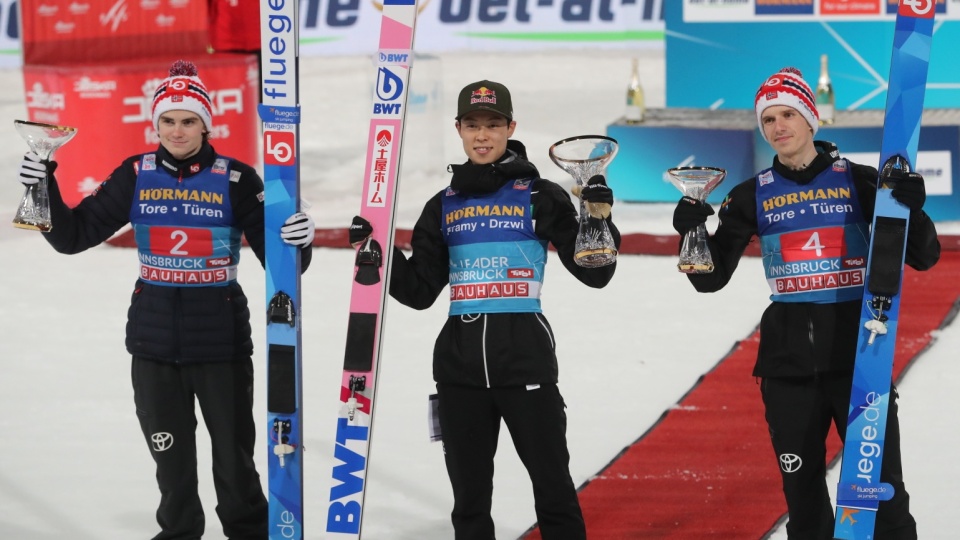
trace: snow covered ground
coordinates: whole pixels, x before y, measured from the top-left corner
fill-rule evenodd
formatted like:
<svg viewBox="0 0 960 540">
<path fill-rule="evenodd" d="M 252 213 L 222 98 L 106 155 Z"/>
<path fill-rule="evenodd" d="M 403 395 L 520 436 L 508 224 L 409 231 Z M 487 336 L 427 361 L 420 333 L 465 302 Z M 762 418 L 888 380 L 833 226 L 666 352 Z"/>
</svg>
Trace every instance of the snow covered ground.
<svg viewBox="0 0 960 540">
<path fill-rule="evenodd" d="M 137 272 L 133 250 L 102 246 L 71 258 L 54 253 L 37 234 L 0 225 L 0 364 L 0 539 L 126 540 L 154 535 L 157 496 L 152 463 L 135 416 L 123 335 L 128 298 Z M 639 436 L 735 343 L 752 332 L 768 299 L 759 262 L 743 264 L 729 286 L 718 294 L 697 295 L 676 268 L 672 257 L 621 256 L 617 276 L 607 289 L 593 291 L 572 280 L 558 263 L 549 264 L 543 306 L 558 335 L 562 391 L 567 402 L 574 482 L 582 484 Z M 399 204 L 398 226 L 411 227 L 426 199 L 445 185 L 444 164 L 464 160 L 453 126 L 456 94 L 463 85 L 482 78 L 503 82 L 513 91 L 517 133 L 545 177 L 573 184 L 546 156 L 550 143 L 573 135 L 603 132 L 622 113 L 631 56 L 639 56 L 649 107 L 664 106 L 664 51 L 636 51 L 572 51 L 516 55 L 454 54 L 420 59 L 413 73 L 414 84 L 437 92 L 435 102 L 409 117 Z M 453 502 L 439 445 L 427 440 L 427 397 L 433 390 L 430 362 L 433 341 L 446 315 L 444 301 L 419 313 L 390 301 L 365 516 L 365 539 L 434 540 L 453 538 L 448 516 Z M 319 227 L 345 227 L 358 208 L 373 70 L 369 57 L 301 59 L 303 189 Z M 955 324 L 938 333 L 936 344 L 916 363 L 900 386 L 905 476 L 923 539 L 956 539 L 951 515 L 960 504 L 960 471 L 952 460 L 960 439 L 960 405 L 954 397 L 960 371 L 952 362 L 960 344 L 960 331 Z M 321 538 L 325 520 L 324 495 L 331 485 L 333 434 L 348 310 L 352 252 L 341 249 L 319 249 L 304 279 L 306 537 Z M 498 539 L 516 538 L 535 522 L 530 482 L 504 430 L 497 461 L 494 509 Z M 10 220 L 22 191 L 16 175 L 25 145 L 9 125 L 0 131 L 0 209 L 0 221 Z M 613 214 L 623 232 L 669 233 L 672 205 L 616 204 Z M 201 490 L 207 514 L 207 540 L 222 540 L 210 476 L 209 441 L 202 425 L 198 431 Z M 0 119 L 26 118 L 20 70 L 0 70 Z M 239 271 L 254 313 L 263 313 L 263 271 L 249 252 Z M 257 350 L 256 416 L 265 418 L 263 346 Z M 258 459 L 262 476 L 267 466 L 262 437 Z M 754 391 L 753 378 L 743 373 L 744 392 Z M 263 325 L 255 325 L 255 344 L 264 343 Z M 941 226 L 942 231 L 956 233 L 957 223 Z M 772 456 L 757 467 L 776 467 Z M 758 82 L 770 69 L 758 66 Z"/>
</svg>

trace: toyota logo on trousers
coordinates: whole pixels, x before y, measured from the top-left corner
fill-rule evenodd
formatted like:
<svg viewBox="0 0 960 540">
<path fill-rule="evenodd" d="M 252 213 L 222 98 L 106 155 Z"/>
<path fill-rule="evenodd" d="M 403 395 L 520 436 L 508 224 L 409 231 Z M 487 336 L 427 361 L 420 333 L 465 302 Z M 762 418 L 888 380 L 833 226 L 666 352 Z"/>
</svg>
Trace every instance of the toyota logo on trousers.
<svg viewBox="0 0 960 540">
<path fill-rule="evenodd" d="M 151 435 L 152 449 L 157 452 L 161 452 L 169 449 L 172 445 L 174 440 L 172 434 L 165 432 L 159 432 Z"/>
<path fill-rule="evenodd" d="M 798 455 L 792 454 L 780 454 L 779 459 L 781 468 L 784 473 L 790 473 L 795 472 L 801 468 L 802 464 L 802 459 Z"/>
</svg>

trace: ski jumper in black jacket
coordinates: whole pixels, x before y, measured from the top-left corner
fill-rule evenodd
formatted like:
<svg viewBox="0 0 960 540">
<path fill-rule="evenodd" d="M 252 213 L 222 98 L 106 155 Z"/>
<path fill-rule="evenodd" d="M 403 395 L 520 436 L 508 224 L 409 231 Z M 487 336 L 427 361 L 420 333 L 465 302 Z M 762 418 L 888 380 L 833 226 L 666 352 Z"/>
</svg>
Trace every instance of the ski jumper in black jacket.
<svg viewBox="0 0 960 540">
<path fill-rule="evenodd" d="M 488 241 L 480 229 L 490 230 L 489 222 L 515 227 L 508 241 L 526 242 L 531 259 L 524 269 L 535 273 L 541 284 L 548 243 L 556 248 L 558 259 L 571 274 L 590 287 L 603 288 L 614 275 L 615 265 L 597 268 L 582 268 L 573 261 L 579 220 L 569 195 L 558 184 L 541 178 L 536 168 L 527 160 L 522 143 L 509 139 L 505 155 L 497 163 L 452 165 L 452 185 L 436 194 L 426 204 L 412 234 L 412 255 L 408 260 L 401 250 L 395 250 L 389 294 L 405 305 L 417 309 L 428 309 L 450 283 L 451 312 L 436 341 L 433 356 L 433 371 L 438 390 L 441 431 L 447 468 L 455 496 L 453 519 L 457 539 L 495 537 L 491 514 L 493 467 L 501 419 L 506 423 L 517 451 L 532 479 L 538 523 L 544 538 L 585 538 L 585 530 L 575 488 L 569 470 L 564 402 L 557 388 L 558 370 L 553 331 L 536 302 L 517 301 L 514 306 L 468 300 L 474 296 L 469 285 L 460 285 L 460 276 L 476 271 L 490 271 L 495 277 L 491 287 L 517 269 L 500 263 L 507 260 L 477 247 L 473 240 Z M 486 215 L 482 220 L 457 219 L 471 213 Z M 485 212 L 493 208 L 522 208 L 517 212 Z M 619 246 L 620 234 L 608 218 L 615 243 Z"/>
<path fill-rule="evenodd" d="M 759 352 L 753 374 L 760 379 L 767 421 L 780 468 L 789 512 L 788 534 L 792 538 L 832 539 L 834 518 L 825 478 L 825 446 L 831 421 L 844 439 L 861 311 L 862 287 L 844 301 L 790 301 L 775 294 L 761 319 Z M 687 276 L 698 292 L 714 292 L 723 288 L 729 281 L 751 239 L 757 236 L 761 224 L 770 221 L 773 214 L 791 209 L 798 211 L 808 203 L 778 205 L 780 200 L 767 203 L 767 209 L 758 208 L 758 190 L 778 183 L 787 185 L 783 193 L 816 194 L 827 176 L 849 177 L 853 209 L 859 206 L 859 213 L 848 222 L 866 232 L 873 217 L 878 170 L 844 160 L 833 144 L 816 140 L 817 158 L 800 172 L 784 166 L 775 158 L 771 169 L 732 188 L 719 210 L 720 225 L 708 241 L 715 268 L 714 273 Z M 896 494 L 892 500 L 880 503 L 876 525 L 877 539 L 916 538 L 915 522 L 909 512 L 909 498 L 902 479 L 896 392 L 894 387 L 889 409 L 881 481 L 892 483 Z M 905 263 L 918 270 L 927 270 L 939 260 L 940 248 L 934 224 L 922 210 L 911 212 Z M 865 248 L 869 239 L 864 235 L 861 246 Z M 791 465 L 799 458 L 800 468 Z"/>
<path fill-rule="evenodd" d="M 194 398 L 199 402 L 212 443 L 214 479 L 218 500 L 217 512 L 230 539 L 266 539 L 267 505 L 253 459 L 256 428 L 252 415 L 253 395 L 252 339 L 247 298 L 236 280 L 240 233 L 244 235 L 254 255 L 264 263 L 264 231 L 263 182 L 252 167 L 218 154 L 206 140 L 197 154 L 180 162 L 161 145 L 156 152 L 130 157 L 73 210 L 64 203 L 55 181 L 50 183 L 52 230 L 42 236 L 60 253 L 75 254 L 102 243 L 128 223 L 134 224 L 140 262 L 140 275 L 133 287 L 126 331 L 126 348 L 133 357 L 132 378 L 137 416 L 156 465 L 156 475 L 162 496 L 156 517 L 163 530 L 155 539 L 199 538 L 205 528 L 197 487 Z M 191 257 L 165 258 L 154 251 L 165 241 L 171 253 L 211 247 L 192 239 L 198 235 L 208 237 L 213 245 L 207 262 L 199 269 Z M 177 217 L 139 230 L 160 207 Z M 190 213 L 219 216 L 208 222 L 186 220 Z M 308 266 L 313 252 L 308 248 L 301 251 L 302 269 Z M 150 175 L 151 186 L 137 185 L 140 175 Z"/>
<path fill-rule="evenodd" d="M 717 292 L 728 283 L 751 239 L 758 237 L 771 302 L 761 318 L 759 351 L 753 374 L 759 379 L 766 419 L 779 466 L 789 517 L 786 527 L 789 540 L 829 540 L 833 538 L 834 516 L 826 483 L 826 440 L 833 422 L 842 441 L 845 437 L 864 288 L 864 281 L 877 188 L 878 170 L 843 159 L 834 144 L 814 140 L 820 124 L 814 94 L 798 69 L 786 66 L 766 79 L 755 94 L 755 111 L 761 135 L 776 153 L 772 167 L 731 188 L 719 211 L 720 224 L 707 243 L 716 268 L 712 273 L 687 276 L 698 292 Z M 894 486 L 895 496 L 878 507 L 875 531 L 877 540 L 916 540 L 916 523 L 909 510 L 909 497 L 902 478 L 896 390 L 892 383 L 880 480 Z M 922 209 L 926 196 L 922 176 L 906 172 L 893 186 L 891 196 L 910 210 L 905 263 L 918 270 L 927 270 L 939 260 L 940 248 L 934 224 Z M 674 212 L 674 228 L 682 235 L 713 213 L 709 205 L 683 197 Z"/>
</svg>

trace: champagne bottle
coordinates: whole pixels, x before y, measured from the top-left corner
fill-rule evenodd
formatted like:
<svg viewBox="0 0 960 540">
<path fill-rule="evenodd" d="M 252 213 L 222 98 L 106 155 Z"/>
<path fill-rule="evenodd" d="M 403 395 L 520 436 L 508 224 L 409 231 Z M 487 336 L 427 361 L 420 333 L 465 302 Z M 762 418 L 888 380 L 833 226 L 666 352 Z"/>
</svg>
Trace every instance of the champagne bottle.
<svg viewBox="0 0 960 540">
<path fill-rule="evenodd" d="M 828 69 L 828 56 L 824 53 L 821 57 L 821 68 L 816 90 L 816 105 L 820 119 L 819 123 L 822 125 L 833 124 L 835 113 L 835 96 Z"/>
<path fill-rule="evenodd" d="M 643 122 L 645 115 L 645 102 L 643 89 L 640 83 L 638 59 L 633 57 L 632 62 L 632 73 L 630 82 L 627 89 L 626 99 L 625 120 L 627 124 L 637 124 Z"/>
</svg>

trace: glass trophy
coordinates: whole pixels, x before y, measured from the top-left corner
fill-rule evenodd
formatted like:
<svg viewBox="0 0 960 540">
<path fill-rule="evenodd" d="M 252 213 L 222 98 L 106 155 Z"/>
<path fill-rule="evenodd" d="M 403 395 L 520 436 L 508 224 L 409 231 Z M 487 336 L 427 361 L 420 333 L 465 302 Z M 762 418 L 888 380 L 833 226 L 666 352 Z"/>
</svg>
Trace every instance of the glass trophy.
<svg viewBox="0 0 960 540">
<path fill-rule="evenodd" d="M 721 183 L 727 172 L 723 169 L 712 167 L 680 167 L 667 170 L 671 182 L 686 196 L 704 202 L 709 194 Z M 688 231 L 683 239 L 678 266 L 680 272 L 691 274 L 703 274 L 713 272 L 714 266 L 708 245 L 708 234 L 705 223 L 701 223 L 695 228 Z"/>
<path fill-rule="evenodd" d="M 13 225 L 18 228 L 46 232 L 52 229 L 50 212 L 48 187 L 49 173 L 47 177 L 32 185 L 27 186 L 13 221 Z M 15 120 L 14 124 L 17 131 L 28 144 L 31 150 L 43 160 L 51 160 L 56 149 L 69 141 L 77 132 L 76 128 L 19 120 Z"/>
<path fill-rule="evenodd" d="M 573 177 L 578 185 L 582 187 L 595 175 L 603 175 L 606 167 L 615 156 L 618 150 L 618 142 L 613 138 L 597 135 L 585 135 L 564 139 L 553 144 L 549 150 L 549 154 L 554 163 Z M 580 223 L 575 247 L 575 261 L 579 266 L 590 268 L 608 265 L 616 262 L 617 250 L 610 230 L 605 219 L 591 218 L 586 206 L 586 202 L 580 199 L 579 219 Z"/>
</svg>

